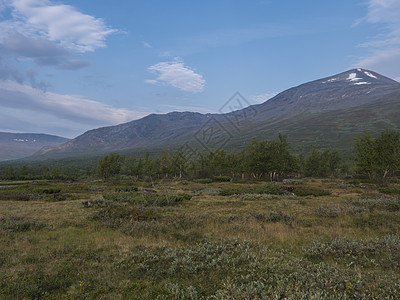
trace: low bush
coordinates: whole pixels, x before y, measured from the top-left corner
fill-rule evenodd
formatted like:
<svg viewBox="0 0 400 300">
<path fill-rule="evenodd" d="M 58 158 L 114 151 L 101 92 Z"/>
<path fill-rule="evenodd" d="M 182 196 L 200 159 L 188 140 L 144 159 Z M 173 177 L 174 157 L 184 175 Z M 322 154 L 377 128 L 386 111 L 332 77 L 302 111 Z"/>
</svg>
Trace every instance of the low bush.
<svg viewBox="0 0 400 300">
<path fill-rule="evenodd" d="M 369 209 L 364 207 L 360 207 L 335 205 L 326 205 L 316 208 L 315 213 L 317 216 L 327 218 L 333 218 L 346 215 L 361 215 L 365 214 L 369 212 Z"/>
<path fill-rule="evenodd" d="M 265 194 L 240 194 L 242 195 L 238 195 L 241 200 L 276 200 L 293 199 L 297 199 L 299 198 L 295 195 L 283 195 Z M 232 195 L 235 197 L 238 197 L 234 195 Z"/>
<path fill-rule="evenodd" d="M 266 222 L 270 222 L 274 223 L 281 222 L 290 225 L 294 221 L 293 217 L 284 213 L 272 211 L 267 214 L 258 212 L 251 212 L 249 216 L 257 220 L 257 221 Z"/>
<path fill-rule="evenodd" d="M 35 188 L 37 189 L 33 189 L 34 194 L 35 193 L 42 194 L 57 194 L 61 192 L 61 188 Z"/>
<path fill-rule="evenodd" d="M 366 207 L 370 209 L 381 209 L 389 211 L 399 211 L 400 209 L 400 202 L 398 198 L 394 198 L 376 197 L 377 198 L 372 198 L 353 200 L 346 200 L 346 202 L 351 204 L 355 206 Z"/>
<path fill-rule="evenodd" d="M 33 230 L 39 230 L 47 228 L 51 228 L 45 223 L 32 221 L 24 217 L 16 216 L 11 216 L 7 218 L 3 217 L 0 217 L 0 229 L 9 232 L 23 232 Z"/>
<path fill-rule="evenodd" d="M 323 183 L 328 183 L 341 182 L 341 180 L 336 178 L 325 178 L 320 181 Z"/>
<path fill-rule="evenodd" d="M 117 187 L 115 188 L 115 192 L 123 193 L 124 192 L 137 192 L 138 190 L 138 188 L 133 186 L 127 186 L 123 187 Z"/>
<path fill-rule="evenodd" d="M 355 188 L 356 186 L 352 184 L 348 183 L 342 183 L 338 185 L 339 188 L 344 189 L 351 188 Z"/>
<path fill-rule="evenodd" d="M 166 194 L 162 195 L 154 194 L 130 193 L 115 193 L 113 194 L 104 194 L 103 197 L 105 200 L 117 202 L 122 202 L 139 205 L 146 206 L 169 206 L 186 201 L 190 200 L 192 196 L 187 194 Z"/>
<path fill-rule="evenodd" d="M 266 194 L 279 195 L 283 194 L 283 190 L 279 185 L 267 184 L 266 185 L 246 186 L 239 186 L 226 188 L 222 188 L 219 192 L 219 195 L 224 196 L 236 195 L 247 194 Z"/>
<path fill-rule="evenodd" d="M 193 193 L 196 195 L 210 195 L 215 196 L 219 195 L 220 189 L 221 188 L 217 188 L 208 187 L 204 188 Z"/>
<path fill-rule="evenodd" d="M 400 235 L 388 235 L 383 238 L 371 240 L 353 240 L 340 237 L 333 240 L 325 242 L 317 241 L 313 241 L 312 245 L 304 250 L 305 256 L 312 258 L 325 259 L 330 257 L 336 260 L 343 260 L 347 263 L 357 264 L 361 267 L 371 267 L 377 264 L 381 267 L 392 269 L 400 269 Z"/>
<path fill-rule="evenodd" d="M 209 178 L 202 178 L 200 179 L 194 179 L 193 182 L 198 183 L 204 184 L 208 184 L 213 182 L 213 180 Z"/>
<path fill-rule="evenodd" d="M 231 177 L 229 176 L 214 176 L 214 180 L 218 182 L 227 182 L 231 181 Z"/>
<path fill-rule="evenodd" d="M 366 229 L 371 230 L 378 230 L 388 232 L 400 232 L 400 213 L 398 212 L 393 213 L 381 212 L 376 212 L 358 216 L 354 216 L 351 220 L 352 226 L 360 228 L 364 230 Z"/>
<path fill-rule="evenodd" d="M 95 202 L 95 205 L 101 208 L 97 211 L 96 211 L 92 218 L 95 220 L 100 222 L 104 225 L 111 228 L 119 228 L 125 226 L 134 222 L 147 222 L 152 221 L 157 219 L 159 215 L 155 210 L 143 207 L 132 206 L 122 203 L 115 203 L 108 201 L 106 202 Z M 91 207 L 95 207 L 94 205 Z"/>
<path fill-rule="evenodd" d="M 0 200 L 7 201 L 34 201 L 43 200 L 46 198 L 46 194 L 33 193 L 31 192 L 23 191 L 7 190 L 4 190 L 0 191 Z"/>
<path fill-rule="evenodd" d="M 296 186 L 292 192 L 298 196 L 326 196 L 331 194 L 331 192 L 329 191 L 313 187 L 303 186 Z"/>
<path fill-rule="evenodd" d="M 394 186 L 390 187 L 387 187 L 379 188 L 379 192 L 381 193 L 388 194 L 400 194 L 400 186 Z"/>
<path fill-rule="evenodd" d="M 283 183 L 289 185 L 299 185 L 304 184 L 308 181 L 305 180 L 295 179 L 283 179 Z"/>
<path fill-rule="evenodd" d="M 131 283 L 148 281 L 152 283 L 151 287 L 134 290 L 141 293 L 142 298 L 150 298 L 155 295 L 163 299 L 247 299 L 367 299 L 396 298 L 400 292 L 400 286 L 396 283 L 399 276 L 381 274 L 377 276 L 367 272 L 361 276 L 358 270 L 344 269 L 324 263 L 312 263 L 308 259 L 298 258 L 245 241 L 237 240 L 214 242 L 205 239 L 191 246 L 146 248 L 142 247 L 135 250 L 126 258 L 121 260 L 114 265 L 116 269 L 127 274 L 126 277 Z M 128 286 L 125 291 L 128 294 L 130 290 Z"/>
</svg>

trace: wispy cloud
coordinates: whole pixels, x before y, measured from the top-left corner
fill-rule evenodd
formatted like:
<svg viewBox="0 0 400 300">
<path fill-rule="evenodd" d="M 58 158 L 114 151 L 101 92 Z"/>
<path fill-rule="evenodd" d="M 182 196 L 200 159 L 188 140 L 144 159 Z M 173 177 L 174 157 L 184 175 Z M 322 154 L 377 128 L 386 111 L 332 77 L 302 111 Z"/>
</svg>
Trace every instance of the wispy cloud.
<svg viewBox="0 0 400 300">
<path fill-rule="evenodd" d="M 143 41 L 142 43 L 144 47 L 148 48 L 152 48 L 152 45 L 147 42 Z"/>
<path fill-rule="evenodd" d="M 400 76 L 400 1 L 396 0 L 368 0 L 368 13 L 364 20 L 364 22 L 375 24 L 382 26 L 384 33 L 377 36 L 361 45 L 362 46 L 370 49 L 370 54 L 362 58 L 353 66 L 358 66 L 367 68 L 382 72 L 393 77 Z"/>
<path fill-rule="evenodd" d="M 41 113 L 71 121 L 80 124 L 89 124 L 97 126 L 116 124 L 126 122 L 143 117 L 147 113 L 133 111 L 122 108 L 117 108 L 95 101 L 72 95 L 66 95 L 49 92 L 44 92 L 38 89 L 25 85 L 9 81 L 0 82 L 0 107 Z"/>
<path fill-rule="evenodd" d="M 183 91 L 194 93 L 199 93 L 204 90 L 206 81 L 203 78 L 203 76 L 197 73 L 191 68 L 185 65 L 180 59 L 176 59 L 176 60 L 168 62 L 161 62 L 151 66 L 148 69 L 148 71 L 157 75 L 157 78 L 155 79 L 146 80 L 147 83 L 154 84 L 164 84 L 172 86 L 179 89 Z"/>
</svg>

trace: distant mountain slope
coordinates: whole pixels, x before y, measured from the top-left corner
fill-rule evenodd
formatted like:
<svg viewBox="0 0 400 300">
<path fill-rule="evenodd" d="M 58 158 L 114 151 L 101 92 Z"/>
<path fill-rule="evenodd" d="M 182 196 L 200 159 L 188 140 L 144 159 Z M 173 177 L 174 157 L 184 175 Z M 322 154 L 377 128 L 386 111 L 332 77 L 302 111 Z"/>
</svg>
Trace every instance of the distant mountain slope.
<svg viewBox="0 0 400 300">
<path fill-rule="evenodd" d="M 279 132 L 287 134 L 292 144 L 306 150 L 312 145 L 342 149 L 349 149 L 355 136 L 366 130 L 374 134 L 388 128 L 400 130 L 400 83 L 372 71 L 361 69 L 354 69 L 333 76 L 317 80 L 286 90 L 264 103 L 224 114 L 204 114 L 188 112 L 177 112 L 160 115 L 153 114 L 141 119 L 120 125 L 92 130 L 60 146 L 43 149 L 39 152 L 37 157 L 64 156 L 75 156 L 90 153 L 103 153 L 112 151 L 154 149 L 173 149 L 185 144 L 193 148 L 200 147 L 213 150 L 221 146 L 231 149 L 241 147 L 252 138 L 275 138 Z M 215 136 L 211 138 L 206 136 L 211 133 Z"/>
<path fill-rule="evenodd" d="M 57 136 L 42 134 L 18 133 L 12 133 L 0 132 L 0 161 L 12 160 L 26 157 L 30 156 L 39 150 L 46 146 L 53 146 L 61 144 L 67 142 L 69 139 Z"/>
<path fill-rule="evenodd" d="M 198 113 L 186 112 L 179 113 L 175 112 L 169 114 L 161 115 L 152 114 L 141 119 L 118 125 L 91 130 L 64 144 L 54 147 L 48 147 L 40 151 L 41 154 L 58 152 L 65 153 L 78 151 L 79 152 L 91 151 L 96 153 L 101 152 L 121 150 L 161 145 L 168 145 L 172 144 L 178 140 L 183 140 L 190 137 L 191 133 L 199 128 L 210 116 Z"/>
</svg>

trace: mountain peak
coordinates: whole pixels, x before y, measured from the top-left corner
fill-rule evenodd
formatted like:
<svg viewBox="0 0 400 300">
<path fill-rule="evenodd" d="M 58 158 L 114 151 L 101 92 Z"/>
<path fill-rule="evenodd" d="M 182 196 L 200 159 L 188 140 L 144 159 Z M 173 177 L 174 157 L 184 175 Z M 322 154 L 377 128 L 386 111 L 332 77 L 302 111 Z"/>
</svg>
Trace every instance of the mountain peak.
<svg viewBox="0 0 400 300">
<path fill-rule="evenodd" d="M 38 158 L 45 153 L 44 158 L 53 157 L 65 157 L 90 153 L 104 153 L 114 151 L 157 151 L 161 149 L 173 149 L 185 144 L 191 149 L 214 149 L 227 145 L 242 145 L 247 139 L 276 135 L 276 132 L 288 133 L 302 142 L 306 140 L 313 141 L 323 131 L 321 141 L 324 141 L 325 128 L 333 127 L 331 138 L 336 138 L 339 145 L 345 138 L 347 141 L 366 128 L 376 130 L 388 126 L 399 128 L 398 112 L 400 108 L 400 83 L 369 70 L 357 68 L 329 77 L 302 84 L 282 92 L 266 102 L 239 110 L 232 114 L 204 114 L 189 112 L 173 112 L 166 114 L 152 114 L 141 119 L 118 125 L 90 131 L 63 145 L 37 153 Z M 371 107 L 380 109 L 379 113 L 373 121 Z M 347 118 L 341 115 L 352 116 Z"/>
<path fill-rule="evenodd" d="M 365 85 L 388 84 L 399 84 L 398 82 L 377 73 L 373 71 L 360 68 L 356 68 L 358 69 L 353 69 L 333 76 L 319 80 L 323 84 L 343 84 L 355 86 Z"/>
</svg>

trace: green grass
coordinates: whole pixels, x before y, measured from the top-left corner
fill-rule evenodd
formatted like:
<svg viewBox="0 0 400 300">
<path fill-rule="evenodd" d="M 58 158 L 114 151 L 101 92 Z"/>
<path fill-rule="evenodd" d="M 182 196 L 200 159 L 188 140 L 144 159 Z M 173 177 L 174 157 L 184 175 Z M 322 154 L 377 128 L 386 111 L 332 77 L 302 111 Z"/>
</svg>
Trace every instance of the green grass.
<svg viewBox="0 0 400 300">
<path fill-rule="evenodd" d="M 287 181 L 281 184 L 260 183 L 251 185 L 223 182 L 182 184 L 178 182 L 135 183 L 134 187 L 127 182 L 27 182 L 17 186 L 0 190 L 0 299 L 280 299 L 396 299 L 400 293 L 400 214 L 397 197 L 382 197 L 377 187 L 356 192 L 338 187 L 337 182 L 314 180 L 300 183 Z M 46 198 L 57 194 L 68 195 L 64 201 L 50 201 Z M 16 196 L 19 192 L 42 196 L 19 200 Z M 288 191 L 289 184 L 294 194 L 299 187 L 307 196 L 297 196 Z"/>
</svg>

